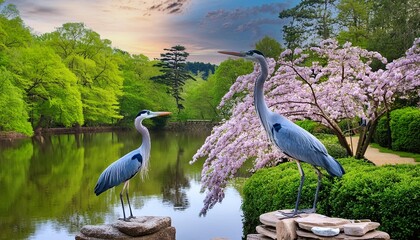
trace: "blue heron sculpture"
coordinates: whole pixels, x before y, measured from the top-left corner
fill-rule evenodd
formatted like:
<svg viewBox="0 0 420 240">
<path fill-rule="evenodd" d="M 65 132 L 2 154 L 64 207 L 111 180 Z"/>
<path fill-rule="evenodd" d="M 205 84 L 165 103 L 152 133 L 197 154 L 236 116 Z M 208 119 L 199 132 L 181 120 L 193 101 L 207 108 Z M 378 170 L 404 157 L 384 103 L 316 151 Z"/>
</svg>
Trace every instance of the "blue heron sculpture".
<svg viewBox="0 0 420 240">
<path fill-rule="evenodd" d="M 142 176 L 147 172 L 151 147 L 150 135 L 148 129 L 141 124 L 144 119 L 167 115 L 171 112 L 153 112 L 148 110 L 144 110 L 139 112 L 135 119 L 134 124 L 137 130 L 142 136 L 142 143 L 140 147 L 128 153 L 108 166 L 99 177 L 96 185 L 94 191 L 97 196 L 103 192 L 124 182 L 123 190 L 120 193 L 120 197 L 123 213 L 123 220 L 126 221 L 134 217 L 132 213 L 128 192 L 129 188 L 129 180 L 135 176 L 140 171 Z M 123 194 L 125 192 L 130 212 L 130 216 L 126 218 L 123 199 Z"/>
<path fill-rule="evenodd" d="M 240 57 L 260 63 L 261 72 L 255 83 L 254 92 L 254 103 L 256 111 L 259 117 L 260 121 L 272 143 L 279 148 L 282 152 L 296 161 L 301 178 L 294 210 L 290 213 L 286 212 L 281 213 L 288 217 L 293 217 L 301 213 L 312 213 L 316 212 L 316 206 L 322 175 L 318 167 L 322 167 L 332 176 L 341 177 L 345 172 L 342 166 L 333 157 L 329 155 L 324 145 L 318 139 L 308 132 L 285 117 L 277 113 L 273 112 L 268 108 L 264 98 L 264 84 L 268 75 L 268 65 L 265 57 L 259 50 L 253 50 L 246 52 L 236 52 L 220 51 L 219 53 Z M 302 187 L 304 182 L 305 176 L 304 172 L 300 164 L 301 161 L 311 164 L 315 169 L 318 176 L 318 181 L 312 209 L 308 209 L 298 210 L 301 196 Z"/>
</svg>

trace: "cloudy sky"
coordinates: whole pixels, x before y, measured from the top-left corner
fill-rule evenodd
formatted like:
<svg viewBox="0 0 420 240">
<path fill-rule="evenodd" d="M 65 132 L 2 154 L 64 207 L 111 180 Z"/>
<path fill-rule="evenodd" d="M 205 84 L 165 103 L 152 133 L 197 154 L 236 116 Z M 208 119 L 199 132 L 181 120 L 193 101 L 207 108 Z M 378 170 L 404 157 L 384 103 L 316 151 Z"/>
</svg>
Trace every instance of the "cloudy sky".
<svg viewBox="0 0 420 240">
<path fill-rule="evenodd" d="M 266 35 L 282 41 L 281 29 L 285 21 L 278 18 L 278 13 L 283 9 L 293 7 L 299 0 L 178 0 L 74 0 L 70 1 L 58 0 L 7 0 L 6 3 L 11 3 L 16 5 L 25 24 L 33 29 L 34 33 L 41 33 L 50 32 L 68 22 L 83 22 L 89 28 L 100 34 L 102 38 L 111 40 L 113 46 L 134 54 L 142 53 L 152 59 L 158 57 L 160 53 L 164 52 L 163 48 L 168 48 L 179 44 L 185 46 L 190 54 L 189 61 L 199 61 L 217 63 L 226 58 L 216 53 L 220 50 L 250 50 L 256 42 Z"/>
</svg>

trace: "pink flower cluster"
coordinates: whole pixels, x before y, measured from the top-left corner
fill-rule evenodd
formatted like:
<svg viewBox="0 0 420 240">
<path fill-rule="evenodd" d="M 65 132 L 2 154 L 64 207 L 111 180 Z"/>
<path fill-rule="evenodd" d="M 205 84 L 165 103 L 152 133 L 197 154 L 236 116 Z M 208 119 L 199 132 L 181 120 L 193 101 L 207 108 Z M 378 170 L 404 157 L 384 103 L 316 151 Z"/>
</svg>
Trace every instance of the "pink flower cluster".
<svg viewBox="0 0 420 240">
<path fill-rule="evenodd" d="M 266 102 L 271 109 L 292 119 L 311 119 L 332 128 L 341 120 L 360 117 L 370 121 L 375 121 L 386 112 L 396 97 L 401 97 L 413 91 L 420 96 L 420 39 L 416 39 L 413 46 L 407 51 L 405 56 L 386 65 L 386 70 L 373 71 L 370 66 L 373 60 L 378 60 L 385 64 L 387 60 L 378 53 L 355 47 L 348 43 L 340 47 L 337 41 L 329 39 L 321 42 L 319 47 L 313 47 L 304 51 L 300 49 L 283 51 L 277 63 L 272 59 L 268 59 L 269 69 L 269 76 L 264 85 Z M 227 105 L 232 107 L 230 111 L 231 117 L 215 127 L 203 145 L 193 157 L 192 164 L 202 157 L 206 158 L 202 171 L 202 190 L 207 192 L 201 215 L 205 213 L 224 198 L 224 188 L 247 159 L 254 161 L 254 170 L 274 163 L 284 156 L 278 149 L 271 144 L 255 112 L 253 101 L 253 90 L 255 81 L 259 74 L 259 64 L 255 64 L 254 72 L 248 75 L 240 76 L 223 98 L 219 107 Z M 315 56 L 317 60 L 312 62 L 308 59 L 310 55 Z"/>
</svg>

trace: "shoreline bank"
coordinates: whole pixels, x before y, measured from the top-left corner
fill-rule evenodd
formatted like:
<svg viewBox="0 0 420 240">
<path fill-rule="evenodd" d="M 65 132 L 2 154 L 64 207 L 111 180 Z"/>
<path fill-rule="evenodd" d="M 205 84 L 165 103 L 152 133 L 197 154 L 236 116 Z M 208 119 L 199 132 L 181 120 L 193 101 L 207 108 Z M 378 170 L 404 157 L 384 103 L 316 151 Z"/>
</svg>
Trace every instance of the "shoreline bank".
<svg viewBox="0 0 420 240">
<path fill-rule="evenodd" d="M 51 134 L 70 134 L 91 133 L 100 132 L 123 131 L 129 131 L 135 129 L 133 128 L 118 126 L 100 126 L 98 127 L 89 127 L 53 128 L 44 128 L 36 130 L 34 136 L 50 135 Z M 192 120 L 191 121 L 179 122 L 170 122 L 161 130 L 174 131 L 211 131 L 214 126 L 217 125 L 217 122 Z M 29 138 L 34 137 L 32 136 L 28 136 L 21 133 L 13 132 L 0 132 L 0 140 L 7 140 L 11 141 L 16 139 Z"/>
</svg>

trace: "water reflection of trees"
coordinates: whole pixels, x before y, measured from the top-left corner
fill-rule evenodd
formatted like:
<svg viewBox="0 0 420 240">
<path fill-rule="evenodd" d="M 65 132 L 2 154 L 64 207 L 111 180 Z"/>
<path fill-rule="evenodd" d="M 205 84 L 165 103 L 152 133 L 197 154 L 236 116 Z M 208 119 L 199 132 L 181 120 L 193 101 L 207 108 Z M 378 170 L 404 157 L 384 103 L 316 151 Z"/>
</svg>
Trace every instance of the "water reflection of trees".
<svg viewBox="0 0 420 240">
<path fill-rule="evenodd" d="M 184 152 L 183 148 L 179 147 L 175 164 L 168 164 L 165 170 L 163 179 L 164 183 L 162 189 L 163 198 L 163 202 L 168 202 L 172 204 L 175 210 L 184 210 L 188 208 L 190 204 L 189 203 L 186 192 L 186 189 L 190 187 L 189 180 L 185 175 L 181 162 L 182 156 Z"/>
<path fill-rule="evenodd" d="M 119 217 L 120 211 L 113 211 L 114 206 L 119 204 L 118 192 L 121 190 L 121 186 L 106 192 L 98 197 L 92 192 L 100 173 L 111 163 L 129 151 L 140 146 L 141 138 L 135 131 L 131 132 L 70 134 L 44 136 L 42 140 L 38 139 L 27 139 L 10 143 L 0 143 L 0 230 L 0 239 L 25 239 L 30 237 L 39 229 L 39 225 L 50 223 L 57 231 L 63 227 L 70 233 L 77 232 L 83 225 L 103 223 L 105 215 L 115 219 Z M 201 170 L 201 165 L 189 165 L 188 162 L 199 146 L 203 143 L 205 136 L 198 137 L 185 134 L 166 133 L 161 135 L 157 134 L 153 136 L 151 167 L 148 178 L 143 181 L 136 177 L 130 189 L 132 196 L 135 200 L 132 204 L 137 210 L 143 207 L 143 196 L 157 196 L 161 194 L 165 204 L 172 204 L 175 209 L 182 210 L 190 206 L 186 191 L 190 186 L 189 181 L 191 177 L 198 175 Z"/>
</svg>

